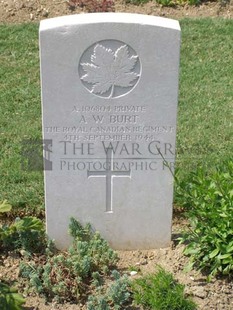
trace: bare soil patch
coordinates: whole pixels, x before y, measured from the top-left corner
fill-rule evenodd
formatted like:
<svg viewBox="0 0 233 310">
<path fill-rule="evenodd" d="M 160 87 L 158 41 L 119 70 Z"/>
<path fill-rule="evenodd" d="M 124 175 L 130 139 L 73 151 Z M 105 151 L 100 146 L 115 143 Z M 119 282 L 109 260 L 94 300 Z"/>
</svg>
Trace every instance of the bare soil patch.
<svg viewBox="0 0 233 310">
<path fill-rule="evenodd" d="M 39 21 L 43 19 L 55 17 L 63 15 L 76 14 L 86 12 L 86 8 L 78 8 L 72 11 L 65 0 L 45 0 L 41 1 L 35 0 L 0 0 L 0 23 L 18 23 L 34 21 Z M 233 1 L 224 0 L 216 2 L 208 2 L 204 3 L 199 6 L 188 6 L 188 5 L 173 7 L 163 7 L 154 1 L 151 1 L 145 4 L 137 6 L 130 4 L 126 4 L 124 0 L 115 0 L 115 12 L 125 12 L 146 14 L 178 19 L 185 17 L 215 17 L 232 18 L 233 8 Z"/>
<path fill-rule="evenodd" d="M 175 278 L 181 283 L 185 285 L 185 289 L 187 296 L 192 296 L 194 300 L 198 305 L 198 309 L 213 310 L 233 310 L 233 282 L 226 278 L 214 278 L 208 283 L 206 276 L 197 270 L 185 271 L 187 265 L 189 260 L 183 254 L 184 245 L 179 245 L 176 239 L 183 228 L 188 226 L 187 221 L 183 218 L 176 214 L 173 221 L 173 229 L 172 240 L 169 248 L 140 251 L 118 251 L 119 259 L 117 267 L 121 272 L 129 275 L 132 279 L 148 273 L 152 273 L 156 271 L 156 266 L 160 265 L 168 271 L 174 274 Z M 25 310 L 58 310 L 62 309 L 67 310 L 86 310 L 86 306 L 81 304 L 80 305 L 67 303 L 63 304 L 50 303 L 46 303 L 44 299 L 33 294 L 26 294 L 23 289 L 23 286 L 19 286 L 19 291 L 25 296 L 26 300 Z M 20 255 L 11 253 L 7 255 L 0 255 L 0 278 L 17 285 L 17 281 L 19 272 L 19 266 L 21 259 Z M 133 267 L 139 271 L 136 275 L 132 276 L 129 274 Z M 124 310 L 143 310 L 143 308 L 131 307 Z"/>
</svg>

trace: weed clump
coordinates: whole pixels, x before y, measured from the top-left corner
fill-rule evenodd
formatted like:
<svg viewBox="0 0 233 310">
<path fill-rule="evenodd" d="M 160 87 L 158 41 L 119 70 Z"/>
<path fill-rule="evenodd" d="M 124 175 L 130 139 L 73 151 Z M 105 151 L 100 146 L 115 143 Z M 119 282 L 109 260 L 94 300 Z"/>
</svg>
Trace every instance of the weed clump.
<svg viewBox="0 0 233 310">
<path fill-rule="evenodd" d="M 184 285 L 179 284 L 173 277 L 171 273 L 166 272 L 163 268 L 159 267 L 158 272 L 143 277 L 135 280 L 132 284 L 133 296 L 134 300 L 137 305 L 141 305 L 149 309 L 162 310 L 193 310 L 197 309 L 196 305 L 192 300 L 185 297 L 184 290 Z"/>
<path fill-rule="evenodd" d="M 195 172 L 193 172 L 187 183 L 182 183 L 178 192 L 179 203 L 182 204 L 186 211 L 186 214 L 191 224 L 190 230 L 181 238 L 181 242 L 189 242 L 184 253 L 191 257 L 190 268 L 195 266 L 202 270 L 204 269 L 212 276 L 219 274 L 232 275 L 233 267 L 233 223 L 232 219 L 233 209 L 233 161 L 228 161 L 217 166 L 215 170 L 208 174 L 204 170 L 200 168 Z"/>
<path fill-rule="evenodd" d="M 24 250 L 30 253 L 37 253 L 43 251 L 46 245 L 47 240 L 45 235 L 45 231 L 43 222 L 39 219 L 35 217 L 25 217 L 23 218 L 16 218 L 14 222 L 10 224 L 6 224 L 0 225 L 0 247 L 4 250 Z M 8 213 L 12 210 L 12 206 L 5 199 L 0 205 L 0 214 Z"/>
<path fill-rule="evenodd" d="M 54 253 L 53 251 L 48 250 L 44 258 L 27 261 L 21 264 L 20 273 L 22 277 L 28 278 L 30 282 L 29 286 L 38 293 L 44 295 L 47 300 L 55 300 L 59 302 L 67 301 L 71 301 L 75 302 L 85 300 L 91 290 L 93 291 L 97 287 L 104 289 L 106 279 L 110 274 L 110 269 L 112 269 L 118 260 L 117 254 L 110 248 L 107 242 L 102 238 L 98 232 L 93 232 L 89 223 L 84 227 L 72 217 L 69 231 L 73 238 L 73 242 L 67 252 Z"/>
<path fill-rule="evenodd" d="M 107 287 L 107 288 L 102 287 L 98 287 L 96 291 L 96 294 L 94 295 L 89 296 L 87 304 L 87 309 L 90 310 L 109 310 L 113 309 L 115 310 L 122 309 L 122 306 L 128 302 L 130 297 L 129 289 L 130 285 L 128 277 L 126 275 L 122 276 L 121 276 L 119 272 L 115 270 L 113 270 L 111 275 L 113 279 Z"/>
<path fill-rule="evenodd" d="M 22 306 L 25 302 L 24 298 L 19 294 L 18 294 L 16 289 L 10 287 L 6 284 L 2 282 L 0 282 L 0 302 L 1 310 L 21 310 L 22 308 Z"/>
</svg>

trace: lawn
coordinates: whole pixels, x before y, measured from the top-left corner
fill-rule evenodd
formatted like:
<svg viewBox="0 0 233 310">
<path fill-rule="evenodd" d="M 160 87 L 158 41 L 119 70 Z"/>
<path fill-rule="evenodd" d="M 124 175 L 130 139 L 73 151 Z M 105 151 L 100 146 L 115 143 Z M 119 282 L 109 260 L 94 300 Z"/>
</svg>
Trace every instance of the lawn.
<svg viewBox="0 0 233 310">
<path fill-rule="evenodd" d="M 177 143 L 177 166 L 180 172 L 181 179 L 185 179 L 190 171 L 201 165 L 210 168 L 215 166 L 218 162 L 230 158 L 233 152 L 233 145 L 232 141 L 233 135 L 232 123 L 233 115 L 233 81 L 232 77 L 233 69 L 232 57 L 233 45 L 232 37 L 233 29 L 233 20 L 215 19 L 181 19 L 182 37 L 178 120 Z M 22 25 L 0 25 L 0 150 L 1 154 L 0 173 L 0 201 L 6 199 L 19 211 L 26 213 L 38 214 L 43 208 L 44 203 L 43 180 L 43 175 L 42 171 L 34 172 L 24 171 L 21 166 L 22 141 L 26 139 L 38 139 L 42 138 L 39 68 L 38 37 L 38 24 L 26 24 Z"/>
</svg>

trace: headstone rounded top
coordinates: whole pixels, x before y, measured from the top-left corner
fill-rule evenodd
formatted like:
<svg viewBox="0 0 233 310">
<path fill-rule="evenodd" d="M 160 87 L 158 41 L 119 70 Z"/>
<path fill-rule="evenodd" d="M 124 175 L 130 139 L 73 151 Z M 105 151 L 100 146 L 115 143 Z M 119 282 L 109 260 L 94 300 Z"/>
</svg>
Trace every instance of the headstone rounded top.
<svg viewBox="0 0 233 310">
<path fill-rule="evenodd" d="M 77 14 L 58 17 L 42 20 L 40 23 L 40 31 L 61 27 L 65 25 L 87 24 L 102 23 L 118 23 L 135 24 L 133 23 L 142 24 L 156 26 L 160 27 L 169 28 L 180 31 L 179 23 L 177 20 L 155 16 L 146 15 L 142 14 L 126 13 L 89 13 L 85 14 Z"/>
</svg>

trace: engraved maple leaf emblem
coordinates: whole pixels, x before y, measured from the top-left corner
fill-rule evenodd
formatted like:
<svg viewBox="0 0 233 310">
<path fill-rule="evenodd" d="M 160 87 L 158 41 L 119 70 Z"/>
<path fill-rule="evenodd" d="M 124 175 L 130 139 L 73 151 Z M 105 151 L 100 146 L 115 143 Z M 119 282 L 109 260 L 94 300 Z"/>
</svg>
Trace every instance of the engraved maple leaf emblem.
<svg viewBox="0 0 233 310">
<path fill-rule="evenodd" d="M 111 98 L 113 94 L 115 86 L 122 87 L 131 87 L 133 86 L 132 82 L 140 76 L 136 73 L 132 71 L 136 64 L 138 57 L 137 55 L 130 56 L 129 51 L 127 45 L 124 45 L 118 48 L 114 53 L 112 49 L 103 46 L 99 44 L 97 44 L 94 49 L 94 52 L 91 56 L 91 63 L 80 63 L 85 73 L 81 78 L 85 82 L 93 84 L 91 92 L 97 94 L 103 94 L 110 91 L 110 94 L 108 98 Z"/>
</svg>

